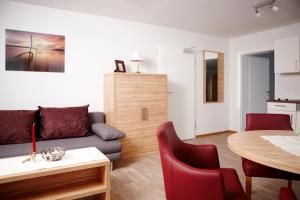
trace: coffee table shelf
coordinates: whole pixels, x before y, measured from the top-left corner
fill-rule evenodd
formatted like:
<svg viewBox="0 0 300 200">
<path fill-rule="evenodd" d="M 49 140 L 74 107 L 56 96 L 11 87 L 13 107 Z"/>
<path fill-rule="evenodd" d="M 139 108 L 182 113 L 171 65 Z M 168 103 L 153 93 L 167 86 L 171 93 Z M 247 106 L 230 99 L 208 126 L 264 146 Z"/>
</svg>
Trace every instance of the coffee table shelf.
<svg viewBox="0 0 300 200">
<path fill-rule="evenodd" d="M 86 197 L 103 193 L 107 192 L 106 191 L 106 187 L 104 184 L 100 184 L 97 182 L 93 183 L 91 183 L 76 185 L 78 186 L 69 187 L 65 189 L 61 189 L 53 191 L 48 191 L 40 193 L 38 193 L 30 195 L 26 195 L 26 198 L 14 198 L 17 200 L 29 199 L 32 200 L 49 200 L 53 199 L 57 200 L 58 199 L 62 200 L 75 199 Z"/>
</svg>

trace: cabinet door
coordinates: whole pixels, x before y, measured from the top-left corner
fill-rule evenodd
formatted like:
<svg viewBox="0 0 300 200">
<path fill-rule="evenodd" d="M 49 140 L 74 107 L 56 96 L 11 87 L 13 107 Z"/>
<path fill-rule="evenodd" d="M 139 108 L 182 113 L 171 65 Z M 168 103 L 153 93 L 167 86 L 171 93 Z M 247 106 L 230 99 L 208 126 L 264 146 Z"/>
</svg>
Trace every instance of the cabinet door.
<svg viewBox="0 0 300 200">
<path fill-rule="evenodd" d="M 300 72 L 299 62 L 300 54 L 299 48 L 300 46 L 299 37 L 297 36 L 298 37 L 293 37 L 279 40 L 275 41 L 275 73 L 289 73 Z"/>
<path fill-rule="evenodd" d="M 156 131 L 159 125 L 163 122 L 167 120 L 167 80 L 166 76 L 144 76 L 142 82 L 142 105 L 144 113 L 144 117 L 142 125 L 143 127 L 142 144 L 143 148 L 143 152 L 149 152 L 158 150 L 158 145 L 156 137 Z"/>
<path fill-rule="evenodd" d="M 121 140 L 123 147 L 122 146 L 123 157 L 127 157 L 131 154 L 136 154 L 141 153 L 142 149 L 142 136 L 141 107 L 142 107 L 141 102 L 141 80 L 140 76 L 134 76 L 118 75 L 116 78 L 116 114 L 117 128 L 125 132 L 127 136 Z"/>
</svg>

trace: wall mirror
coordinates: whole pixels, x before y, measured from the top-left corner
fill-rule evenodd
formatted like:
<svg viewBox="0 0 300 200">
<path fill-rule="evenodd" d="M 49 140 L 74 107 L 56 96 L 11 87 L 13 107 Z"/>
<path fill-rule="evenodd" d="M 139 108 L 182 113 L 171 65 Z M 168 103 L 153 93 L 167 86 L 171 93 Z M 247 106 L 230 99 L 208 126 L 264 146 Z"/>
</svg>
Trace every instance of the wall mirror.
<svg viewBox="0 0 300 200">
<path fill-rule="evenodd" d="M 203 51 L 204 69 L 204 103 L 219 103 L 224 102 L 224 55 L 223 53 L 215 52 L 205 50 Z"/>
</svg>

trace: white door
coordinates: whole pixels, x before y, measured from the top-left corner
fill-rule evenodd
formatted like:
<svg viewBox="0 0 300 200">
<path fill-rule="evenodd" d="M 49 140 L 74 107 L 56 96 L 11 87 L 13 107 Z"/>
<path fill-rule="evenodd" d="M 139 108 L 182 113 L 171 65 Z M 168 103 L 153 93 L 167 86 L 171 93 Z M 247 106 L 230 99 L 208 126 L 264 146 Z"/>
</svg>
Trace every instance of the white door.
<svg viewBox="0 0 300 200">
<path fill-rule="evenodd" d="M 242 113 L 242 130 L 245 130 L 246 124 L 246 113 L 267 113 L 267 100 L 269 97 L 269 73 L 270 75 L 269 66 L 269 58 L 250 55 L 243 55 L 242 58 L 242 74 L 241 78 L 242 78 L 241 84 L 242 88 L 242 103 L 241 107 Z"/>
<path fill-rule="evenodd" d="M 194 54 L 187 54 L 182 52 L 183 47 L 174 46 L 170 45 L 161 45 L 159 50 L 160 54 L 160 64 L 162 72 L 168 74 L 168 117 L 170 121 L 173 121 L 176 131 L 181 140 L 195 138 L 195 130 L 194 126 L 195 122 L 195 111 L 194 104 L 195 100 L 194 87 L 194 77 L 195 73 L 194 64 Z"/>
<path fill-rule="evenodd" d="M 249 59 L 250 73 L 249 82 L 250 80 L 249 88 L 250 92 L 249 93 L 249 104 L 250 102 L 249 108 L 249 112 L 256 113 L 267 113 L 267 101 L 269 97 L 270 88 L 269 87 L 269 58 L 254 56 L 250 56 Z"/>
</svg>

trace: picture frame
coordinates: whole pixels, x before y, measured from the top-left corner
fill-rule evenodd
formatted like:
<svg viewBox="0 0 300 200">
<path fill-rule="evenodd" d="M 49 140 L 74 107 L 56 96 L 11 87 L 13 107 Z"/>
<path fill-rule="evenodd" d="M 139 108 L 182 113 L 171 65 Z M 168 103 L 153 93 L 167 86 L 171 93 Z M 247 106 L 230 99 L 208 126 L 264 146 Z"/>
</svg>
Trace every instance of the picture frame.
<svg viewBox="0 0 300 200">
<path fill-rule="evenodd" d="M 125 73 L 126 71 L 125 64 L 123 60 L 115 60 L 115 62 L 116 68 L 114 72 L 121 72 Z"/>
<path fill-rule="evenodd" d="M 5 29 L 6 38 L 5 43 L 5 70 L 8 71 L 48 72 L 65 73 L 65 36 L 61 35 L 57 35 L 44 33 L 33 32 L 9 29 Z"/>
</svg>

